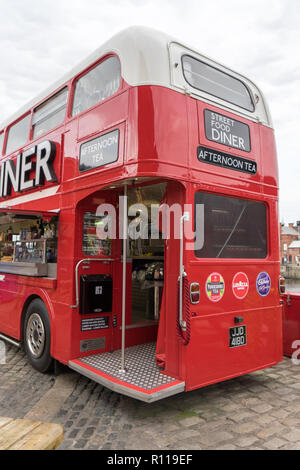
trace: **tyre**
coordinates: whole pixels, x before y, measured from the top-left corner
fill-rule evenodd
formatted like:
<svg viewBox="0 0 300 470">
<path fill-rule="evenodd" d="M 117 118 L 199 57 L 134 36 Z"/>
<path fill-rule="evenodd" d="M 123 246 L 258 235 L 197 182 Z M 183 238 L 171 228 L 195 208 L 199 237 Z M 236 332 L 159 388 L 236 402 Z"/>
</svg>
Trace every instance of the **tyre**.
<svg viewBox="0 0 300 470">
<path fill-rule="evenodd" d="M 51 336 L 51 332 L 49 316 L 46 306 L 41 299 L 35 299 L 30 304 L 26 312 L 24 324 L 24 348 L 29 361 L 33 368 L 40 372 L 45 373 L 51 370 L 53 365 L 53 360 L 50 355 Z"/>
</svg>

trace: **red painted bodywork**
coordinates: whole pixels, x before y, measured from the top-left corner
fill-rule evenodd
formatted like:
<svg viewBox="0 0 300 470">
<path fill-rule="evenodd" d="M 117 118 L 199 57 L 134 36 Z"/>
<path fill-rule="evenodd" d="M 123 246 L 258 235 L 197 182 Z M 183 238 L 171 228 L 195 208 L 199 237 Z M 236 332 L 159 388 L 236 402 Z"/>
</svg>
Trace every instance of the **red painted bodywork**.
<svg viewBox="0 0 300 470">
<path fill-rule="evenodd" d="M 282 359 L 282 312 L 278 290 L 279 263 L 278 204 L 278 172 L 273 130 L 173 90 L 157 86 L 130 87 L 123 81 L 118 93 L 76 117 L 68 116 L 63 125 L 27 144 L 22 151 L 47 138 L 57 143 L 58 151 L 54 165 L 60 187 L 56 195 L 28 203 L 16 205 L 15 209 L 38 210 L 50 210 L 59 209 L 58 264 L 57 280 L 34 279 L 5 274 L 5 280 L 0 283 L 0 332 L 17 339 L 22 339 L 22 314 L 30 296 L 40 296 L 45 303 L 50 315 L 52 336 L 51 353 L 54 358 L 66 364 L 71 360 L 91 353 L 80 353 L 80 340 L 106 336 L 106 351 L 121 348 L 121 307 L 122 285 L 121 241 L 114 241 L 112 257 L 116 260 L 111 264 L 92 263 L 88 274 L 109 273 L 113 276 L 114 293 L 112 314 L 117 315 L 118 327 L 100 331 L 81 333 L 79 311 L 69 307 L 75 304 L 75 267 L 78 261 L 86 257 L 81 251 L 82 237 L 82 218 L 85 207 L 97 206 L 99 199 L 114 203 L 123 189 L 100 190 L 126 179 L 147 177 L 168 181 L 167 203 L 193 204 L 196 190 L 265 202 L 268 208 L 269 251 L 266 260 L 249 260 L 197 259 L 193 251 L 185 251 L 184 262 L 189 281 L 200 283 L 200 304 L 192 306 L 191 339 L 187 346 L 180 344 L 176 332 L 176 293 L 179 270 L 179 241 L 172 239 L 167 242 L 165 254 L 165 285 L 158 337 L 157 326 L 142 326 L 126 331 L 126 347 L 157 339 L 159 352 L 164 360 L 166 374 L 185 381 L 187 391 L 275 364 Z M 212 110 L 246 123 L 250 127 L 252 150 L 245 155 L 235 149 L 212 143 L 205 138 L 203 109 Z M 79 149 L 81 144 L 113 129 L 120 129 L 119 160 L 111 165 L 82 173 L 79 172 Z M 257 162 L 258 172 L 255 176 L 199 163 L 196 149 L 200 145 L 252 159 Z M 226 288 L 224 296 L 219 303 L 211 303 L 205 293 L 205 280 L 214 272 L 219 272 L 225 280 Z M 235 316 L 242 316 L 247 327 L 248 344 L 244 347 L 228 349 L 228 329 L 234 326 Z M 245 299 L 239 300 L 234 296 L 231 286 L 235 274 L 242 271 L 247 274 L 250 284 L 249 293 Z M 259 297 L 255 285 L 257 275 L 262 271 L 268 271 L 273 285 L 267 298 Z M 127 288 L 127 319 L 129 324 L 130 314 L 130 265 L 128 265 Z M 74 85 L 72 80 L 68 85 L 71 90 Z M 86 273 L 81 269 L 78 274 Z"/>
<path fill-rule="evenodd" d="M 284 297 L 283 320 L 283 351 L 285 356 L 291 357 L 295 352 L 296 356 L 296 359 L 299 359 L 299 355 L 298 351 L 300 346 L 300 293 L 288 292 Z"/>
</svg>

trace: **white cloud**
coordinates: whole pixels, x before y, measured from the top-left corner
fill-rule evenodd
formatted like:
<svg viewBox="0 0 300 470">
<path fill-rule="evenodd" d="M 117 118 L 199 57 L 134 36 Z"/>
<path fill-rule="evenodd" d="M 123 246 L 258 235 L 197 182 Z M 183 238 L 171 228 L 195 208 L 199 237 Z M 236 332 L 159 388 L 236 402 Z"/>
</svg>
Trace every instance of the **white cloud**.
<svg viewBox="0 0 300 470">
<path fill-rule="evenodd" d="M 300 120 L 300 68 L 299 64 L 300 26 L 300 0 L 216 0 L 209 2 L 198 0 L 12 0 L 0 0 L 0 106 L 1 112 L 0 121 L 14 112 L 22 105 L 57 79 L 116 32 L 133 24 L 140 24 L 163 30 L 208 55 L 248 76 L 260 86 L 267 97 L 275 125 L 281 178 L 281 211 L 283 216 L 292 220 L 300 217 L 300 197 L 296 190 L 300 173 L 298 153 L 298 124 Z"/>
</svg>

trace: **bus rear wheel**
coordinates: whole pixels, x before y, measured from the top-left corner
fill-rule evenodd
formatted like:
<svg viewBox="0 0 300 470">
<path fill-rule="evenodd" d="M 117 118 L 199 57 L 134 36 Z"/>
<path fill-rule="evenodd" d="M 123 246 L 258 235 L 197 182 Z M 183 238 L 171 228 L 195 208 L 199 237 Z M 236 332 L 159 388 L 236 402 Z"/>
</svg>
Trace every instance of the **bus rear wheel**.
<svg viewBox="0 0 300 470">
<path fill-rule="evenodd" d="M 53 360 L 50 355 L 51 335 L 50 321 L 47 309 L 44 303 L 39 299 L 35 299 L 30 304 L 26 312 L 24 324 L 24 348 L 29 361 L 33 368 L 43 373 L 50 371 L 53 365 Z"/>
</svg>

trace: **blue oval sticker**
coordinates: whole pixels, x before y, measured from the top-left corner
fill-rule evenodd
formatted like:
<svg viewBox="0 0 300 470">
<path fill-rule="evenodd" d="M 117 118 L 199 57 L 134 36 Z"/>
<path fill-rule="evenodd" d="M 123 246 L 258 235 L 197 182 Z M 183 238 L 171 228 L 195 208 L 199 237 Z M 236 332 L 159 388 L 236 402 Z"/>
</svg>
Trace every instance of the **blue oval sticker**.
<svg viewBox="0 0 300 470">
<path fill-rule="evenodd" d="M 271 279 L 268 273 L 266 272 L 261 272 L 258 276 L 256 282 L 256 287 L 257 291 L 260 296 L 265 297 L 270 293 L 271 285 Z"/>
</svg>

